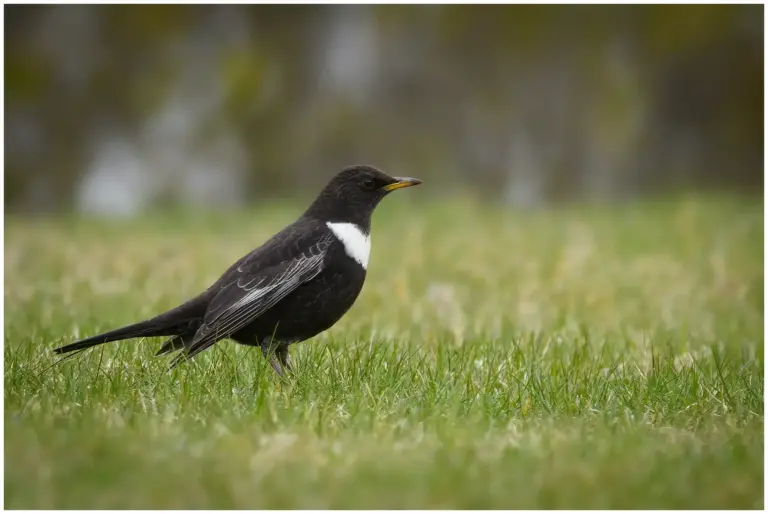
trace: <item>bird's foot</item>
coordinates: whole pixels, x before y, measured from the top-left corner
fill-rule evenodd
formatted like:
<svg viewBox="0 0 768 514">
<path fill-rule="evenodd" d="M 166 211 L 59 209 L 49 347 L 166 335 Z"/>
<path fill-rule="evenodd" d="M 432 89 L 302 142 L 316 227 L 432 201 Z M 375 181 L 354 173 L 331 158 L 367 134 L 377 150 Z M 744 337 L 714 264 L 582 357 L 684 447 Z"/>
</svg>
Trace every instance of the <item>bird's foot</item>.
<svg viewBox="0 0 768 514">
<path fill-rule="evenodd" d="M 270 364 L 278 375 L 278 376 L 283 377 L 285 372 L 292 372 L 293 370 L 290 361 L 290 357 L 288 351 L 288 347 L 280 345 L 273 349 L 263 346 L 262 347 L 262 351 L 265 357 L 269 359 Z"/>
<path fill-rule="evenodd" d="M 283 373 L 282 368 L 277 358 L 273 356 L 269 360 L 270 363 L 273 368 L 278 375 L 278 376 L 282 377 Z"/>
</svg>

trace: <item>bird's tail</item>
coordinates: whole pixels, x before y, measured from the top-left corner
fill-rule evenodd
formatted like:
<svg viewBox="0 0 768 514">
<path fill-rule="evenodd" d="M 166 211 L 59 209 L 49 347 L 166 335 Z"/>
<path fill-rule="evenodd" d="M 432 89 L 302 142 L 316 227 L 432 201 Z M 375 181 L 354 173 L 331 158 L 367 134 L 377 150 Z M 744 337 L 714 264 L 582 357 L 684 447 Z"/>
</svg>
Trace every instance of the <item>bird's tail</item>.
<svg viewBox="0 0 768 514">
<path fill-rule="evenodd" d="M 191 330 L 185 333 L 177 335 L 165 341 L 161 348 L 157 351 L 155 355 L 158 356 L 183 349 L 190 345 L 193 340 L 197 330 Z"/>
<path fill-rule="evenodd" d="M 145 321 L 133 324 L 80 340 L 53 350 L 56 354 L 63 354 L 86 349 L 91 347 L 110 342 L 141 337 L 178 336 L 191 332 L 194 334 L 202 320 L 202 315 L 205 311 L 206 303 L 198 297 L 172 310 Z"/>
<path fill-rule="evenodd" d="M 55 349 L 55 353 L 62 354 L 84 349 L 110 342 L 140 337 L 149 337 L 175 335 L 179 329 L 177 322 L 172 325 L 158 323 L 153 320 L 147 320 L 83 339 Z M 188 326 L 185 322 L 184 327 Z"/>
</svg>

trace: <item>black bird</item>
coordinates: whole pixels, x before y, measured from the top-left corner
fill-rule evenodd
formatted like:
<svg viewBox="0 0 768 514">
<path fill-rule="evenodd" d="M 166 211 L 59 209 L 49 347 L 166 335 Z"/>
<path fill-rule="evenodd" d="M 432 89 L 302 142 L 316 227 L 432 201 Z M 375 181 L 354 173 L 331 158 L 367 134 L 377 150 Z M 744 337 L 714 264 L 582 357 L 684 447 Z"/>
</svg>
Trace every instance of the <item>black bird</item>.
<svg viewBox="0 0 768 514">
<path fill-rule="evenodd" d="M 53 350 L 60 354 L 77 351 L 108 342 L 140 337 L 172 336 L 162 346 L 156 355 L 182 350 L 171 362 L 171 368 L 209 348 L 219 341 L 228 338 L 245 345 L 259 346 L 278 374 L 291 369 L 288 350 L 290 344 L 306 340 L 329 328 L 345 314 L 358 297 L 365 280 L 370 248 L 371 215 L 381 199 L 393 190 L 420 184 L 420 180 L 408 177 L 392 177 L 371 166 L 350 166 L 336 175 L 299 219 L 279 232 L 261 246 L 238 260 L 208 289 L 178 307 L 147 320 L 75 342 Z"/>
</svg>

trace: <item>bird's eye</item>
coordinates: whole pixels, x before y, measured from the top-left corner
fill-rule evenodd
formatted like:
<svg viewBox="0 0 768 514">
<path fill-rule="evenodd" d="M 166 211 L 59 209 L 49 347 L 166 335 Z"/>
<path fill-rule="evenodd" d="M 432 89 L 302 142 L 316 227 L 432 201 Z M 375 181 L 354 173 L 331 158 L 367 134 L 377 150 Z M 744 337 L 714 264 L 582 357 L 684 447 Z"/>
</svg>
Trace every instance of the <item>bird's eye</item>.
<svg viewBox="0 0 768 514">
<path fill-rule="evenodd" d="M 375 185 L 373 180 L 369 179 L 366 179 L 363 183 L 364 187 L 369 190 L 370 190 L 374 189 Z"/>
</svg>

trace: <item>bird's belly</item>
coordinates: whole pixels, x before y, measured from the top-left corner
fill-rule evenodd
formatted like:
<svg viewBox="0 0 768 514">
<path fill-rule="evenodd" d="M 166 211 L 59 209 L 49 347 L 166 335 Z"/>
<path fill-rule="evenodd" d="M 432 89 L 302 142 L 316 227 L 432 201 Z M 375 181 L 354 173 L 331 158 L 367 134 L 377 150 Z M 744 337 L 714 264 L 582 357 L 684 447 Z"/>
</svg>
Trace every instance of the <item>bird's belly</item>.
<svg viewBox="0 0 768 514">
<path fill-rule="evenodd" d="M 365 277 L 365 270 L 356 263 L 348 263 L 344 262 L 340 265 L 327 267 L 322 273 L 309 282 L 302 285 L 259 318 L 236 334 L 235 339 L 246 344 L 257 344 L 266 339 L 290 343 L 305 340 L 329 328 L 339 320 L 355 302 L 362 288 Z"/>
</svg>

